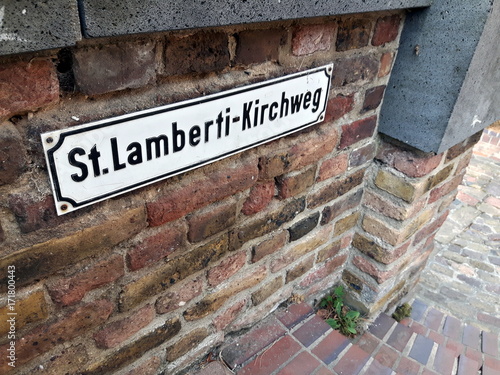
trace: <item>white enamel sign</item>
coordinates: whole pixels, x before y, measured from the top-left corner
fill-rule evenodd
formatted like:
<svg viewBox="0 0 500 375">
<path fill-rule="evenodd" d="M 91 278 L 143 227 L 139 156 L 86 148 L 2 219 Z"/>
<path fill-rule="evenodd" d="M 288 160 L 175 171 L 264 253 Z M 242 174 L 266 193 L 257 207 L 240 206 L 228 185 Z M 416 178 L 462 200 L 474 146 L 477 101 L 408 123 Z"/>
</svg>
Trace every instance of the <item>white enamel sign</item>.
<svg viewBox="0 0 500 375">
<path fill-rule="evenodd" d="M 299 73 L 187 101 L 52 132 L 42 134 L 42 141 L 50 174 L 58 215 L 63 214 L 218 160 L 323 121 L 329 92 L 332 64 Z"/>
</svg>

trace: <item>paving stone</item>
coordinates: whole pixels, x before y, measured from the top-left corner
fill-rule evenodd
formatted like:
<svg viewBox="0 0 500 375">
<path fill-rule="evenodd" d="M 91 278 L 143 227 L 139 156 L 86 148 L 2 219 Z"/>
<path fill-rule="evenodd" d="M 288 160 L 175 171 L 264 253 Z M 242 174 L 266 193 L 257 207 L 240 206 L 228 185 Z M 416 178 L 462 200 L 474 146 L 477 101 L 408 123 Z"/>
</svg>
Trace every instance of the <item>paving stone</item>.
<svg viewBox="0 0 500 375">
<path fill-rule="evenodd" d="M 462 334 L 462 326 L 460 321 L 456 318 L 451 316 L 447 316 L 444 325 L 443 330 L 443 334 L 455 340 L 459 340 L 460 341 Z"/>
<path fill-rule="evenodd" d="M 301 303 L 299 304 L 293 304 L 289 306 L 285 309 L 279 311 L 276 315 L 277 319 L 281 321 L 286 327 L 290 329 L 305 318 L 313 313 L 313 309 L 309 305 L 305 303 Z"/>
<path fill-rule="evenodd" d="M 383 339 L 386 334 L 393 325 L 396 324 L 395 320 L 385 314 L 380 314 L 374 322 L 369 328 L 369 332 L 375 336 L 380 339 Z"/>
<path fill-rule="evenodd" d="M 369 354 L 364 351 L 356 345 L 353 345 L 347 352 L 332 369 L 340 374 L 344 374 L 357 375 L 361 370 L 367 362 L 369 358 Z"/>
<path fill-rule="evenodd" d="M 319 338 L 326 332 L 332 328 L 323 320 L 323 319 L 316 315 L 303 325 L 293 332 L 293 336 L 306 347 L 310 346 L 313 343 Z"/>
<path fill-rule="evenodd" d="M 462 355 L 459 357 L 458 364 L 458 368 L 457 375 L 467 375 L 476 374 L 479 369 L 480 366 L 478 362 L 468 357 Z"/>
<path fill-rule="evenodd" d="M 441 327 L 444 315 L 444 313 L 434 308 L 430 308 L 425 320 L 425 325 L 429 328 L 435 331 L 438 331 Z"/>
<path fill-rule="evenodd" d="M 373 360 L 365 371 L 363 375 L 390 375 L 394 372 L 391 368 L 384 366 L 377 361 Z"/>
<path fill-rule="evenodd" d="M 499 355 L 499 343 L 498 345 L 499 338 L 498 334 L 483 331 L 482 334 L 482 344 L 481 346 L 482 352 L 490 355 L 494 357 L 498 357 Z"/>
<path fill-rule="evenodd" d="M 336 330 L 332 330 L 326 337 L 321 340 L 311 352 L 315 355 L 327 365 L 334 361 L 338 356 L 350 343 L 350 342 L 347 338 L 343 336 Z"/>
<path fill-rule="evenodd" d="M 440 345 L 437 350 L 434 362 L 433 369 L 437 371 L 440 374 L 451 374 L 452 370 L 454 366 L 455 358 L 455 353 L 451 350 L 442 345 Z"/>
<path fill-rule="evenodd" d="M 404 349 L 409 340 L 413 333 L 411 329 L 403 325 L 398 324 L 387 341 L 387 344 L 391 346 L 400 352 L 403 352 Z"/>
<path fill-rule="evenodd" d="M 481 332 L 477 327 L 470 325 L 465 325 L 462 339 L 462 343 L 467 346 L 474 349 L 478 350 L 480 349 L 481 337 Z"/>
<path fill-rule="evenodd" d="M 310 374 L 317 368 L 322 364 L 310 354 L 306 352 L 302 352 L 298 355 L 280 371 L 276 375 L 285 375 L 306 374 Z"/>
<path fill-rule="evenodd" d="M 417 335 L 411 350 L 409 356 L 414 359 L 421 363 L 422 365 L 426 365 L 434 345 L 434 342 L 430 339 L 421 335 Z"/>
<path fill-rule="evenodd" d="M 417 299 L 413 302 L 412 307 L 411 318 L 416 321 L 422 322 L 423 320 L 424 314 L 428 307 L 426 304 L 421 301 Z"/>
</svg>

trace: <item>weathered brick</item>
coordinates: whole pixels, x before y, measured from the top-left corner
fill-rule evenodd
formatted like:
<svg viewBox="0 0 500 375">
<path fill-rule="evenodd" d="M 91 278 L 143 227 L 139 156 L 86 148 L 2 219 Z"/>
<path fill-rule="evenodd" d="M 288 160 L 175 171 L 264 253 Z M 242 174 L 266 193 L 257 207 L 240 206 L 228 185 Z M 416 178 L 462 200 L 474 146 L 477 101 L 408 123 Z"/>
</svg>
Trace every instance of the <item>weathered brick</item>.
<svg viewBox="0 0 500 375">
<path fill-rule="evenodd" d="M 5 239 L 5 233 L 3 229 L 1 222 L 0 225 L 0 243 L 4 241 Z"/>
<path fill-rule="evenodd" d="M 287 241 L 288 236 L 287 235 L 287 231 L 282 231 L 275 234 L 269 239 L 253 247 L 252 252 L 252 261 L 253 263 L 257 262 L 261 259 L 268 255 L 272 254 L 278 251 L 284 247 Z"/>
<path fill-rule="evenodd" d="M 0 186 L 6 184 L 13 183 L 22 173 L 26 165 L 26 152 L 23 146 L 22 139 L 16 128 L 10 123 L 7 122 L 0 125 Z M 0 91 L 0 112 L 2 111 L 1 106 L 1 88 Z"/>
<path fill-rule="evenodd" d="M 241 252 L 225 259 L 219 264 L 208 271 L 207 276 L 208 284 L 211 286 L 216 286 L 223 282 L 235 274 L 245 265 L 246 259 L 246 251 Z"/>
<path fill-rule="evenodd" d="M 237 43 L 235 61 L 238 64 L 246 65 L 256 63 L 262 63 L 268 61 L 278 61 L 279 57 L 279 48 L 285 39 L 286 35 L 285 31 L 281 29 L 268 29 L 266 30 L 253 30 L 243 31 L 237 34 L 236 37 Z"/>
<path fill-rule="evenodd" d="M 192 321 L 200 319 L 218 310 L 231 297 L 258 284 L 267 277 L 267 273 L 266 269 L 263 265 L 252 270 L 250 274 L 232 282 L 225 288 L 215 293 L 210 294 L 184 312 L 184 318 L 188 321 Z"/>
<path fill-rule="evenodd" d="M 347 153 L 343 153 L 331 158 L 326 160 L 321 164 L 320 169 L 318 175 L 317 181 L 323 181 L 332 177 L 337 176 L 347 171 L 348 163 L 348 157 Z"/>
<path fill-rule="evenodd" d="M 353 150 L 349 156 L 349 167 L 352 168 L 360 166 L 364 164 L 372 161 L 375 155 L 376 150 L 376 146 L 374 143 L 370 143 L 354 150 Z"/>
<path fill-rule="evenodd" d="M 182 249 L 186 246 L 186 228 L 181 225 L 163 226 L 161 230 L 155 234 L 145 238 L 137 245 L 126 253 L 127 264 L 130 270 L 134 271 L 149 265 L 155 264 L 158 261 L 166 257 L 177 250 Z"/>
<path fill-rule="evenodd" d="M 390 72 L 391 71 L 394 54 L 393 52 L 387 52 L 383 54 L 382 55 L 380 61 L 380 67 L 378 75 L 379 78 L 387 76 Z"/>
<path fill-rule="evenodd" d="M 20 250 L 0 260 L 0 269 L 4 269 L 9 265 L 14 265 L 16 269 L 16 280 L 18 286 L 25 285 L 33 281 L 47 276 L 55 272 L 90 256 L 103 254 L 106 250 L 133 236 L 147 226 L 144 208 L 136 208 L 123 212 L 117 217 L 112 218 L 100 225 L 84 229 L 61 239 L 55 239 Z M 7 284 L 4 274 L 0 284 L 5 288 Z"/>
<path fill-rule="evenodd" d="M 257 179 L 258 173 L 258 169 L 256 160 L 247 160 L 239 165 L 214 172 L 207 176 L 205 176 L 184 184 L 178 184 L 163 193 L 161 197 L 155 201 L 147 204 L 148 220 L 151 226 L 158 226 L 170 221 L 177 219 L 195 210 L 206 206 L 241 191 L 252 187 Z"/>
<path fill-rule="evenodd" d="M 363 56 L 358 56 L 340 59 L 334 62 L 334 67 L 332 75 L 332 85 L 335 87 L 339 87 L 365 80 L 369 81 L 375 78 L 379 69 L 379 59 L 373 55 L 365 55 Z"/>
<path fill-rule="evenodd" d="M 153 305 L 147 305 L 125 318 L 108 324 L 94 334 L 94 339 L 96 343 L 97 347 L 106 349 L 115 347 L 149 324 L 155 316 L 155 310 Z"/>
<path fill-rule="evenodd" d="M 396 269 L 389 271 L 385 271 L 381 270 L 372 262 L 365 258 L 361 256 L 355 256 L 353 259 L 353 264 L 359 269 L 363 272 L 371 276 L 380 284 L 384 282 L 390 278 L 396 273 Z"/>
<path fill-rule="evenodd" d="M 196 348 L 210 333 L 206 328 L 198 328 L 190 332 L 183 337 L 174 344 L 166 348 L 166 357 L 167 361 L 172 362 L 179 358 L 185 354 L 192 349 Z"/>
<path fill-rule="evenodd" d="M 339 94 L 334 97 L 329 99 L 328 102 L 326 111 L 325 116 L 325 122 L 331 122 L 335 121 L 339 119 L 352 110 L 354 106 L 354 94 L 345 95 Z"/>
<path fill-rule="evenodd" d="M 155 51 L 155 43 L 151 41 L 136 41 L 96 47 L 84 47 L 75 49 L 73 53 L 73 68 L 76 84 L 79 91 L 87 95 L 97 95 L 109 92 L 121 90 L 129 88 L 139 88 L 148 84 L 154 81 L 156 76 Z"/>
<path fill-rule="evenodd" d="M 339 180 L 336 180 L 326 186 L 315 193 L 309 196 L 307 202 L 308 208 L 312 209 L 327 203 L 345 194 L 354 188 L 362 183 L 364 178 L 365 169 L 361 169 Z"/>
<path fill-rule="evenodd" d="M 162 314 L 170 312 L 182 307 L 188 302 L 202 293 L 203 283 L 201 277 L 198 278 L 187 282 L 182 284 L 176 285 L 173 287 L 165 294 L 157 300 L 156 305 L 156 310 L 158 314 Z"/>
<path fill-rule="evenodd" d="M 347 255 L 343 254 L 333 258 L 327 261 L 321 266 L 317 269 L 314 270 L 305 276 L 299 285 L 301 288 L 305 288 L 315 284 L 336 272 L 340 272 L 340 268 L 346 263 L 347 259 Z"/>
<path fill-rule="evenodd" d="M 372 39 L 372 46 L 378 46 L 390 42 L 396 39 L 398 35 L 399 31 L 399 27 L 401 22 L 401 16 L 397 14 L 396 15 L 381 17 L 377 21 Z"/>
<path fill-rule="evenodd" d="M 473 151 L 474 150 L 470 149 L 461 155 L 460 161 L 457 164 L 456 170 L 455 171 L 455 175 L 460 174 L 465 171 L 465 168 L 467 168 L 470 162 L 473 155 Z"/>
<path fill-rule="evenodd" d="M 68 342 L 76 337 L 82 336 L 89 330 L 101 324 L 107 320 L 114 307 L 112 302 L 101 300 L 84 305 L 60 318 L 58 321 L 48 324 L 44 324 L 27 333 L 23 338 L 16 341 L 16 352 L 17 360 L 16 365 L 19 366 L 30 361 L 34 358 L 49 351 L 57 345 L 63 342 Z M 6 374 L 8 367 L 6 361 L 3 361 L 0 370 Z M 0 349 L 5 353 L 8 344 L 4 344 Z"/>
<path fill-rule="evenodd" d="M 430 204 L 436 201 L 441 198 L 457 189 L 463 179 L 463 174 L 460 174 L 442 185 L 431 190 L 428 202 L 428 204 Z"/>
<path fill-rule="evenodd" d="M 164 343 L 176 335 L 181 330 L 181 324 L 178 318 L 174 318 L 167 321 L 161 326 L 149 333 L 143 336 L 137 340 L 121 348 L 117 351 L 112 353 L 108 356 L 97 362 L 87 367 L 82 373 L 86 375 L 95 375 L 115 372 L 119 369 L 133 362 L 142 356 L 148 351 Z"/>
<path fill-rule="evenodd" d="M 274 281 L 269 282 L 262 287 L 251 295 L 252 302 L 255 307 L 264 301 L 280 289 L 284 285 L 283 280 L 281 276 L 274 278 Z"/>
<path fill-rule="evenodd" d="M 359 212 L 354 212 L 346 217 L 337 221 L 335 224 L 334 229 L 334 236 L 339 236 L 351 229 L 357 224 L 360 215 Z"/>
<path fill-rule="evenodd" d="M 409 246 L 411 242 L 408 242 L 394 249 L 388 249 L 381 246 L 377 244 L 373 241 L 362 235 L 358 233 L 353 236 L 352 245 L 358 249 L 365 254 L 381 263 L 385 264 L 389 264 L 393 262 L 399 258 L 405 253 Z"/>
<path fill-rule="evenodd" d="M 305 198 L 301 198 L 288 202 L 285 206 L 281 206 L 271 212 L 267 215 L 263 217 L 245 224 L 241 227 L 230 232 L 231 240 L 231 250 L 241 247 L 245 243 L 253 239 L 272 232 L 280 228 L 283 224 L 292 220 L 301 212 L 305 209 Z"/>
<path fill-rule="evenodd" d="M 328 259 L 329 259 L 335 256 L 339 253 L 342 248 L 342 243 L 340 239 L 333 242 L 330 242 L 330 244 L 324 248 L 319 251 L 318 253 L 316 262 L 318 263 L 322 263 Z"/>
<path fill-rule="evenodd" d="M 463 154 L 468 150 L 471 148 L 479 141 L 482 134 L 482 131 L 477 132 L 477 133 L 447 150 L 446 155 L 446 162 L 448 162 Z"/>
<path fill-rule="evenodd" d="M 111 283 L 124 275 L 124 263 L 122 255 L 114 255 L 109 258 L 89 267 L 84 268 L 83 270 L 69 277 L 59 279 L 48 287 L 49 293 L 53 301 L 58 304 L 65 306 L 73 304 L 82 300 L 86 293 L 103 285 Z"/>
<path fill-rule="evenodd" d="M 39 58 L 28 61 L 21 61 L 5 64 L 0 67 L 0 82 L 2 82 L 0 89 L 0 118 L 5 118 L 17 113 L 23 113 L 29 111 L 33 111 L 41 107 L 56 103 L 59 99 L 59 86 L 55 69 L 50 59 L 37 59 Z"/>
<path fill-rule="evenodd" d="M 278 189 L 278 197 L 281 199 L 285 199 L 301 194 L 314 184 L 315 177 L 316 171 L 316 167 L 314 166 L 309 168 L 302 172 L 293 174 L 280 176 L 276 178 L 277 185 Z"/>
<path fill-rule="evenodd" d="M 389 199 L 383 197 L 370 190 L 365 190 L 363 197 L 363 204 L 368 207 L 388 217 L 401 221 L 406 220 L 422 210 L 427 200 L 422 199 L 411 204 L 397 203 Z"/>
<path fill-rule="evenodd" d="M 386 191 L 391 194 L 404 200 L 409 203 L 411 203 L 421 196 L 425 189 L 426 182 L 418 180 L 416 181 L 409 181 L 386 170 L 381 169 L 377 174 L 375 181 L 375 185 L 381 189 Z"/>
<path fill-rule="evenodd" d="M 170 75 L 177 75 L 193 73 L 204 73 L 222 70 L 229 65 L 230 57 L 228 45 L 228 37 L 226 33 L 220 32 L 200 32 L 187 36 L 179 36 L 173 35 L 167 38 L 165 52 L 165 74 Z"/>
<path fill-rule="evenodd" d="M 327 224 L 346 211 L 356 207 L 360 204 L 363 194 L 363 190 L 360 189 L 355 192 L 347 196 L 344 196 L 334 203 L 333 205 L 325 207 L 322 212 L 321 225 L 325 225 Z"/>
<path fill-rule="evenodd" d="M 270 179 L 292 171 L 300 169 L 308 165 L 317 163 L 322 158 L 328 154 L 334 149 L 338 142 L 338 132 L 335 127 L 327 126 L 323 126 L 312 133 L 312 136 L 304 141 L 297 139 L 288 150 L 280 150 L 272 154 L 261 157 L 259 163 L 261 179 Z"/>
<path fill-rule="evenodd" d="M 126 375 L 154 375 L 160 373 L 159 368 L 161 364 L 161 358 L 157 356 L 153 356 L 148 358 L 144 361 L 125 374 Z"/>
<path fill-rule="evenodd" d="M 216 262 L 228 251 L 228 237 L 226 234 L 208 243 L 178 257 L 173 259 L 156 269 L 151 271 L 137 280 L 130 282 L 124 287 L 120 297 L 120 309 L 123 311 L 131 309 L 145 299 L 150 297 L 163 291 L 176 283 Z"/>
<path fill-rule="evenodd" d="M 318 51 L 322 51 L 329 50 L 331 47 L 332 36 L 336 26 L 332 24 L 322 24 L 320 25 L 303 25 L 294 29 L 292 37 L 292 51 L 293 55 L 298 56 L 308 55 Z"/>
<path fill-rule="evenodd" d="M 314 256 L 311 256 L 306 259 L 302 261 L 286 272 L 286 283 L 289 283 L 303 275 L 313 267 L 314 261 Z"/>
<path fill-rule="evenodd" d="M 89 361 L 89 355 L 84 345 L 80 344 L 67 348 L 63 348 L 60 353 L 52 356 L 45 361 L 37 361 L 38 363 L 36 367 L 32 369 L 29 373 L 35 375 L 41 374 L 46 375 L 75 374 L 85 366 Z"/>
<path fill-rule="evenodd" d="M 343 149 L 364 139 L 371 137 L 374 133 L 375 129 L 377 125 L 377 116 L 373 116 L 360 120 L 356 121 L 350 124 L 342 125 L 342 133 L 340 142 L 339 149 Z"/>
<path fill-rule="evenodd" d="M 246 215 L 252 215 L 256 213 L 261 211 L 268 206 L 274 196 L 275 192 L 275 183 L 272 179 L 268 181 L 260 182 L 253 186 L 250 191 L 249 196 L 242 206 L 241 212 Z"/>
<path fill-rule="evenodd" d="M 9 197 L 9 207 L 14 214 L 18 223 L 20 229 L 22 233 L 28 233 L 43 228 L 51 228 L 63 222 L 68 218 L 63 219 L 57 216 L 55 208 L 53 196 L 51 195 L 40 197 L 34 197 L 24 194 L 11 194 Z"/>
<path fill-rule="evenodd" d="M 213 324 L 217 331 L 222 331 L 233 322 L 236 318 L 244 309 L 247 303 L 247 299 L 242 299 L 244 300 L 239 301 L 229 308 L 224 312 L 218 316 L 213 320 Z"/>
<path fill-rule="evenodd" d="M 376 158 L 410 177 L 422 177 L 427 175 L 438 167 L 443 157 L 443 154 L 434 155 L 420 152 L 420 151 L 401 148 L 386 142 L 381 142 Z"/>
<path fill-rule="evenodd" d="M 237 206 L 235 201 L 233 201 L 228 203 L 212 207 L 204 213 L 195 213 L 189 216 L 187 220 L 189 225 L 188 237 L 190 242 L 198 242 L 220 232 L 227 229 L 235 223 L 236 219 L 236 212 Z"/>
<path fill-rule="evenodd" d="M 417 233 L 412 244 L 415 245 L 419 243 L 424 239 L 427 238 L 432 234 L 438 230 L 443 224 L 448 216 L 449 212 L 450 211 L 447 211 L 444 213 L 436 219 L 430 224 L 425 227 Z"/>
<path fill-rule="evenodd" d="M 370 19 L 354 18 L 348 18 L 339 22 L 336 44 L 336 51 L 345 51 L 364 47 L 368 45 L 371 31 L 372 23 Z"/>
<path fill-rule="evenodd" d="M 367 112 L 374 109 L 378 108 L 382 101 L 386 86 L 382 85 L 378 86 L 366 90 L 363 105 L 361 111 L 361 113 Z"/>
<path fill-rule="evenodd" d="M 290 241 L 294 241 L 304 236 L 311 231 L 317 226 L 319 219 L 320 214 L 318 212 L 304 219 L 293 225 L 288 229 Z"/>
<path fill-rule="evenodd" d="M 355 292 L 359 294 L 361 293 L 364 287 L 364 282 L 347 269 L 342 270 L 342 279 L 345 283 L 350 289 L 350 290 Z"/>
<path fill-rule="evenodd" d="M 438 185 L 442 182 L 444 181 L 450 176 L 453 169 L 453 165 L 449 165 L 444 168 L 434 175 L 429 177 L 427 185 L 425 189 L 427 191 L 433 188 Z"/>
<path fill-rule="evenodd" d="M 309 253 L 328 242 L 331 231 L 331 226 L 325 226 L 300 240 L 295 245 L 279 255 L 280 256 L 272 260 L 271 265 L 271 271 L 276 272 L 282 269 L 296 260 Z"/>
<path fill-rule="evenodd" d="M 15 323 L 16 331 L 20 331 L 25 325 L 47 319 L 49 315 L 49 308 L 42 290 L 37 290 L 23 298 L 16 296 L 15 305 L 15 311 L 17 315 L 15 315 Z M 6 337 L 10 327 L 9 325 L 3 322 L 0 326 L 0 337 Z M 7 305 L 0 308 L 0 316 L 8 318 L 7 312 L 12 312 Z"/>
</svg>

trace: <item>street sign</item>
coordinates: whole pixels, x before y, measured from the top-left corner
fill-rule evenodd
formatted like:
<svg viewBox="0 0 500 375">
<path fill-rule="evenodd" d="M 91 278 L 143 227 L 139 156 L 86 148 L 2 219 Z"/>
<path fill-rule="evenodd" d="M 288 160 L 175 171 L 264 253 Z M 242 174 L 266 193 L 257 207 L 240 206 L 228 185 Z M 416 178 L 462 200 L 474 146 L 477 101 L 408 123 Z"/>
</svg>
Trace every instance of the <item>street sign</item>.
<svg viewBox="0 0 500 375">
<path fill-rule="evenodd" d="M 189 170 L 205 165 L 323 121 L 329 92 L 332 69 L 331 64 L 302 72 L 182 102 L 64 129 L 45 133 L 41 135 L 56 204 L 57 214 L 61 215 Z"/>
</svg>

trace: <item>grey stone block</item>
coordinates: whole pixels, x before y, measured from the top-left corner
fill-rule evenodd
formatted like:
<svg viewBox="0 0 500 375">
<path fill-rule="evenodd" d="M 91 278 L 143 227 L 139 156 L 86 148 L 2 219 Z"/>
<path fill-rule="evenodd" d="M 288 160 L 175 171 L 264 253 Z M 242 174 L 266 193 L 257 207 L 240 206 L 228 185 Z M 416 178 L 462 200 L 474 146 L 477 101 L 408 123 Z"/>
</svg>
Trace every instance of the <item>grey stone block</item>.
<svg viewBox="0 0 500 375">
<path fill-rule="evenodd" d="M 4 1 L 0 3 L 0 55 L 5 55 L 71 46 L 81 39 L 81 32 L 77 2 L 64 0 L 39 1 L 27 0 L 20 0 L 16 1 Z"/>
<path fill-rule="evenodd" d="M 213 0 L 209 1 L 179 0 L 174 0 L 166 2 L 161 0 L 129 0 L 125 2 L 112 0 L 81 0 L 85 22 L 84 29 L 88 37 L 98 37 L 161 31 L 248 23 L 333 15 L 429 6 L 432 0 L 405 0 L 383 1 L 349 0 L 320 0 L 316 1 L 304 0 L 275 0 L 271 1 L 253 0 Z"/>
<path fill-rule="evenodd" d="M 500 72 L 497 61 L 500 57 L 500 47 L 495 40 L 500 32 L 500 0 L 474 0 L 452 5 L 447 0 L 435 0 L 431 7 L 410 13 L 407 17 L 401 38 L 400 48 L 386 92 L 380 118 L 379 131 L 426 152 L 442 152 L 481 130 L 492 123 L 492 118 L 499 118 L 500 94 Z"/>
</svg>

